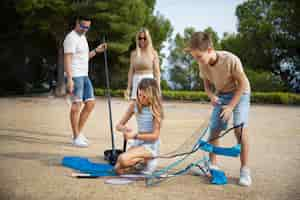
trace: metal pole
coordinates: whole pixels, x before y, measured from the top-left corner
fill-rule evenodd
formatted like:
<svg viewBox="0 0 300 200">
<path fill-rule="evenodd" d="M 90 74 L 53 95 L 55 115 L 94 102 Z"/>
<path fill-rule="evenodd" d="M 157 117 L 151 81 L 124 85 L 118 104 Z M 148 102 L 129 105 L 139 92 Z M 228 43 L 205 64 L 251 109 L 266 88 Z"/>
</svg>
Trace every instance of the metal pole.
<svg viewBox="0 0 300 200">
<path fill-rule="evenodd" d="M 108 99 L 109 114 L 110 126 L 111 135 L 112 147 L 112 156 L 116 155 L 115 154 L 115 146 L 113 132 L 113 124 L 112 120 L 111 103 L 110 86 L 109 76 L 107 60 L 107 51 L 105 48 L 104 53 L 105 68 L 106 80 L 106 95 Z M 103 37 L 103 43 L 105 43 L 105 37 Z"/>
</svg>

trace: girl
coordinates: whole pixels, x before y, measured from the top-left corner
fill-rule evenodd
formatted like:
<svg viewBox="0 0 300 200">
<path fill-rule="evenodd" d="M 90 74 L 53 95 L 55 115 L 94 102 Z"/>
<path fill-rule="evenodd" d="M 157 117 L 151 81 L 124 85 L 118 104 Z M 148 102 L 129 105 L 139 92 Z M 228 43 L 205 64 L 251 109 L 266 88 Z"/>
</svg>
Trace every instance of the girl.
<svg viewBox="0 0 300 200">
<path fill-rule="evenodd" d="M 127 89 L 125 93 L 125 97 L 128 98 L 131 93 L 130 99 L 134 100 L 136 99 L 137 87 L 140 81 L 144 78 L 154 78 L 158 84 L 158 88 L 160 88 L 160 72 L 159 59 L 157 51 L 153 47 L 151 38 L 150 34 L 148 30 L 143 27 L 136 35 L 136 49 L 131 53 L 130 62 L 130 66 L 128 74 L 128 80 Z"/>
<path fill-rule="evenodd" d="M 140 81 L 137 90 L 137 100 L 131 102 L 127 111 L 124 115 L 119 123 L 117 124 L 116 129 L 124 134 L 126 140 L 131 139 L 135 140 L 134 141 L 133 145 L 125 152 L 120 155 L 115 166 L 115 169 L 118 174 L 122 174 L 126 173 L 135 166 L 136 169 L 139 164 L 140 167 L 144 165 L 146 167 L 139 170 L 146 172 L 153 172 L 155 169 L 157 164 L 157 160 L 151 160 L 153 157 L 158 155 L 160 142 L 159 140 L 160 132 L 161 125 L 163 117 L 163 110 L 161 100 L 159 93 L 159 88 L 157 82 L 153 79 L 147 78 Z M 133 132 L 126 124 L 133 115 L 135 114 L 137 122 L 138 129 L 137 133 Z"/>
</svg>

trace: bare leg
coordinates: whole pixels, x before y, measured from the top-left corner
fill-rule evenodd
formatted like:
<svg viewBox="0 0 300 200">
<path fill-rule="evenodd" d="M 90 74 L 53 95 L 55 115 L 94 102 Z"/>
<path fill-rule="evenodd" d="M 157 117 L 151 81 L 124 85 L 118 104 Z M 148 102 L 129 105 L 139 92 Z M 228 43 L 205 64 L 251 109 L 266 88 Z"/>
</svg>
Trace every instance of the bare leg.
<svg viewBox="0 0 300 200">
<path fill-rule="evenodd" d="M 212 165 L 216 165 L 217 163 L 217 161 L 216 154 L 212 153 L 209 153 L 209 155 L 210 161 Z M 218 146 L 219 144 L 219 139 L 216 139 L 210 142 L 210 143 L 215 146 Z M 219 135 L 220 133 L 220 131 L 216 131 L 211 134 L 211 138 L 213 138 Z"/>
<path fill-rule="evenodd" d="M 78 128 L 79 133 L 81 132 L 83 127 L 87 120 L 90 114 L 94 108 L 95 104 L 95 102 L 96 101 L 93 100 L 85 102 L 85 104 L 80 114 Z"/>
<path fill-rule="evenodd" d="M 137 146 L 139 147 L 134 147 L 130 149 L 126 152 L 120 155 L 115 166 L 115 169 L 118 174 L 126 173 L 127 169 L 133 166 L 137 163 L 140 162 L 144 162 L 152 157 L 152 154 L 148 151 L 142 146 Z"/>
<path fill-rule="evenodd" d="M 245 166 L 245 167 L 248 166 L 249 147 L 249 143 L 248 138 L 249 140 L 247 128 L 242 128 L 244 129 L 238 128 L 236 128 L 235 131 L 235 135 L 239 143 L 241 143 L 241 148 L 242 146 L 240 158 L 241 162 L 241 168 Z M 241 139 L 241 141 L 240 142 L 240 137 Z M 239 136 L 243 136 L 241 137 Z"/>
<path fill-rule="evenodd" d="M 76 138 L 79 134 L 79 126 L 78 128 L 79 120 L 80 112 L 82 103 L 80 102 L 73 102 L 71 106 L 70 117 L 71 125 L 73 133 L 73 138 Z"/>
</svg>

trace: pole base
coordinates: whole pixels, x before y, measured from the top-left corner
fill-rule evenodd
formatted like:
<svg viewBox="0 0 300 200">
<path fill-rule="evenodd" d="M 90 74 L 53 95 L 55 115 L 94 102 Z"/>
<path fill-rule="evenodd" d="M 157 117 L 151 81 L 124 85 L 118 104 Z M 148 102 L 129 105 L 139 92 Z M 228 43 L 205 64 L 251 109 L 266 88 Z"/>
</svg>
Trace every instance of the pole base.
<svg viewBox="0 0 300 200">
<path fill-rule="evenodd" d="M 123 151 L 119 149 L 113 149 L 115 150 L 109 149 L 107 150 L 105 150 L 104 153 L 104 160 L 108 161 L 110 163 L 108 164 L 114 165 L 116 164 L 118 157 L 122 152 L 123 154 Z"/>
</svg>

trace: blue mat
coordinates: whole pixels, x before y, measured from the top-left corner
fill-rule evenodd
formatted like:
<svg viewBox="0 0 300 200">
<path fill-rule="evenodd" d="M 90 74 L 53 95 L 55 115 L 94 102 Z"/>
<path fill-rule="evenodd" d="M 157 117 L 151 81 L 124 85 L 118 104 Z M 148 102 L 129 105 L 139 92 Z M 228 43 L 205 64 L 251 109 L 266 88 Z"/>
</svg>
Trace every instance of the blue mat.
<svg viewBox="0 0 300 200">
<path fill-rule="evenodd" d="M 211 144 L 205 141 L 201 140 L 200 139 L 198 143 L 200 147 L 203 151 L 214 153 L 220 155 L 235 157 L 239 156 L 239 155 L 241 151 L 241 146 L 242 145 L 238 144 L 232 147 L 218 147 Z"/>
<path fill-rule="evenodd" d="M 72 169 L 80 171 L 82 173 L 87 173 L 93 176 L 117 176 L 117 174 L 116 174 L 113 166 L 105 163 L 94 163 L 90 161 L 86 158 L 82 157 L 77 157 L 67 156 L 62 159 L 62 165 L 66 167 L 72 168 Z"/>
<path fill-rule="evenodd" d="M 211 178 L 211 182 L 212 184 L 221 185 L 227 184 L 227 177 L 226 177 L 224 172 L 220 170 L 212 169 L 210 169 Z"/>
</svg>

